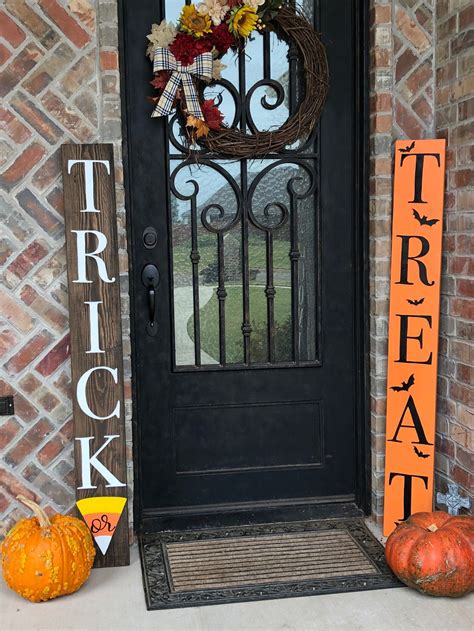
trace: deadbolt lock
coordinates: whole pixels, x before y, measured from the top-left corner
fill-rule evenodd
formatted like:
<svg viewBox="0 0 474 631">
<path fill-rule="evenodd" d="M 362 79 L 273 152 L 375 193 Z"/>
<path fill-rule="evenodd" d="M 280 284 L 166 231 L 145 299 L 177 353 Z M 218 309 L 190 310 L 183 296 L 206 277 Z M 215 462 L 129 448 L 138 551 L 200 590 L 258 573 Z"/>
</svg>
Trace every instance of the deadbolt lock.
<svg viewBox="0 0 474 631">
<path fill-rule="evenodd" d="M 148 227 L 144 230 L 143 235 L 143 242 L 145 246 L 147 249 L 151 249 L 155 247 L 157 243 L 157 234 L 156 230 L 152 227 Z"/>
</svg>

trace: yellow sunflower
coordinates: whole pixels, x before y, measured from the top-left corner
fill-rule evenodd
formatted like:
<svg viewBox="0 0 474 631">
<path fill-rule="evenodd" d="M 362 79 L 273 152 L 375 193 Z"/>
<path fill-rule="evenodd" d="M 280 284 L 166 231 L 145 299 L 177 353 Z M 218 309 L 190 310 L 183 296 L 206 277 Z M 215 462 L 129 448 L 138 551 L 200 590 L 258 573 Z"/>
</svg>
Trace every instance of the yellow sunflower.
<svg viewBox="0 0 474 631">
<path fill-rule="evenodd" d="M 194 4 L 183 6 L 180 18 L 181 29 L 193 35 L 197 38 L 203 37 L 207 33 L 211 33 L 211 19 L 208 14 L 203 15 L 198 12 Z"/>
<path fill-rule="evenodd" d="M 256 12 L 256 9 L 249 6 L 242 6 L 242 7 L 234 9 L 231 14 L 229 25 L 230 32 L 237 36 L 247 38 L 256 27 L 259 18 Z"/>
</svg>

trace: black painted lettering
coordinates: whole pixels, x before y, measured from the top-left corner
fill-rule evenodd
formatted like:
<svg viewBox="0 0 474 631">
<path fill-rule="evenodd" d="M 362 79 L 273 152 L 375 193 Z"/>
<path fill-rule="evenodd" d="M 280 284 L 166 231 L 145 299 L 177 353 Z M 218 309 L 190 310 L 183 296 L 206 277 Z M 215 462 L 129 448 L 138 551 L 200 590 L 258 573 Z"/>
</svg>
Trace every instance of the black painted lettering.
<svg viewBox="0 0 474 631">
<path fill-rule="evenodd" d="M 428 476 L 423 476 L 408 474 L 393 472 L 391 472 L 389 476 L 389 485 L 391 485 L 393 479 L 399 476 L 404 478 L 404 491 L 403 495 L 404 499 L 404 513 L 401 521 L 405 520 L 410 516 L 411 512 L 412 488 L 414 477 L 422 480 L 424 484 L 425 489 L 429 488 L 428 487 Z"/>
<path fill-rule="evenodd" d="M 423 328 L 421 327 L 418 335 L 409 335 L 408 330 L 410 319 L 417 319 L 427 320 L 430 329 L 432 325 L 432 317 L 427 315 L 400 314 L 396 314 L 400 319 L 400 331 L 399 354 L 399 358 L 395 362 L 400 363 L 423 364 L 432 364 L 432 351 L 426 360 L 418 360 L 408 359 L 407 345 L 408 340 L 418 340 L 421 351 L 423 348 Z"/>
<path fill-rule="evenodd" d="M 428 443 L 421 420 L 412 395 L 410 395 L 408 399 L 393 437 L 388 441 L 393 442 L 404 442 L 398 439 L 398 435 L 401 428 L 405 428 L 415 430 L 418 437 L 418 441 L 412 441 L 413 444 L 420 444 L 429 445 L 433 443 Z M 411 424 L 403 424 L 407 411 L 409 411 L 412 422 Z"/>
<path fill-rule="evenodd" d="M 404 162 L 407 158 L 416 157 L 414 188 L 414 199 L 409 201 L 409 203 L 426 203 L 422 198 L 422 193 L 423 173 L 425 157 L 433 157 L 436 159 L 438 167 L 440 167 L 440 153 L 405 153 L 401 155 L 400 166 L 402 167 Z"/>
<path fill-rule="evenodd" d="M 410 260 L 417 264 L 419 279 L 424 285 L 430 286 L 434 285 L 434 281 L 429 282 L 428 278 L 426 265 L 421 261 L 419 260 L 429 252 L 430 246 L 429 242 L 425 237 L 416 235 L 398 235 L 396 237 L 402 239 L 401 250 L 400 280 L 394 284 L 401 284 L 412 285 L 415 283 L 408 281 L 409 264 L 408 266 Z M 410 240 L 416 239 L 422 244 L 418 254 L 411 256 L 410 253 Z"/>
</svg>

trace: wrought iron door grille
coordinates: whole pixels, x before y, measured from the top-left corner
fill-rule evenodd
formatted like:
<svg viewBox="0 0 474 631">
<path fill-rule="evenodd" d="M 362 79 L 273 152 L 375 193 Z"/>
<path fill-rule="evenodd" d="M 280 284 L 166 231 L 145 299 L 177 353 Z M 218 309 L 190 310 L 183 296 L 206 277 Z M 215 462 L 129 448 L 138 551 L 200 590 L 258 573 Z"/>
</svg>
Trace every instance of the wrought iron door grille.
<svg viewBox="0 0 474 631">
<path fill-rule="evenodd" d="M 278 154 L 272 154 L 263 160 L 232 160 L 208 157 L 203 149 L 193 147 L 191 153 L 179 136 L 180 127 L 174 115 L 168 122 L 169 219 L 170 223 L 174 334 L 174 366 L 176 370 L 209 370 L 311 366 L 319 363 L 320 289 L 318 178 L 318 138 L 314 135 Z M 251 132 L 280 126 L 298 105 L 300 88 L 298 55 L 295 48 L 278 39 L 274 33 L 266 33 L 255 37 L 237 59 L 229 53 L 223 60 L 227 67 L 220 82 L 205 92 L 217 99 L 227 123 Z M 167 18 L 174 20 L 177 7 L 175 0 L 166 0 Z"/>
</svg>

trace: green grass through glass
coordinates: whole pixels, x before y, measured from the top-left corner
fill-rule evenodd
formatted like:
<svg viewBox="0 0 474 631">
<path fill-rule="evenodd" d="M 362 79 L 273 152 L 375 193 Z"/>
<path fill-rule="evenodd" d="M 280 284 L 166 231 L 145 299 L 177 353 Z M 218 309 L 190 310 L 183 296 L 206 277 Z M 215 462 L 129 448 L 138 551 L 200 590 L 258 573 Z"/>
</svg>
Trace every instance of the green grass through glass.
<svg viewBox="0 0 474 631">
<path fill-rule="evenodd" d="M 227 286 L 226 310 L 226 360 L 228 364 L 243 362 L 243 338 L 241 330 L 242 320 L 242 289 L 240 285 Z M 267 304 L 263 286 L 251 285 L 250 290 L 250 298 L 252 318 L 251 351 L 251 362 L 267 362 L 266 352 Z M 275 334 L 279 338 L 278 351 L 275 361 L 285 361 L 291 359 L 291 291 L 289 287 L 276 287 L 278 299 L 275 303 Z M 201 349 L 219 362 L 218 331 L 219 326 L 218 303 L 218 297 L 214 294 L 210 301 L 200 309 L 201 327 Z M 188 334 L 194 341 L 193 319 L 191 316 L 187 325 Z"/>
</svg>

